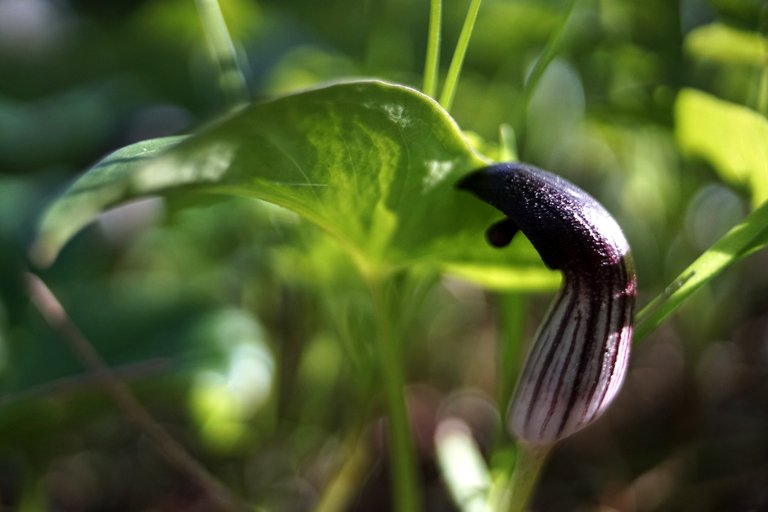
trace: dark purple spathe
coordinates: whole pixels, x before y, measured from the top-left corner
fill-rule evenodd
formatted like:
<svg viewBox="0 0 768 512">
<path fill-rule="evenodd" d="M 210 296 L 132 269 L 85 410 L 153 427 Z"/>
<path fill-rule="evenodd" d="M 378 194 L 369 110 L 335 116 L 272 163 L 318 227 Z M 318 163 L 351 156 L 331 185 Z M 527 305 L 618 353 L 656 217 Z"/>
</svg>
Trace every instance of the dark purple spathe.
<svg viewBox="0 0 768 512">
<path fill-rule="evenodd" d="M 523 370 L 509 413 L 510 428 L 517 437 L 531 444 L 549 444 L 574 433 L 597 419 L 612 401 L 621 385 L 627 370 L 636 293 L 636 278 L 628 244 L 620 228 L 611 215 L 591 196 L 568 181 L 550 173 L 524 164 L 505 163 L 490 166 L 472 173 L 460 182 L 459 187 L 470 191 L 505 214 L 506 218 L 489 229 L 488 237 L 493 246 L 507 245 L 518 229 L 531 241 L 547 266 L 563 272 L 564 284 L 540 328 Z"/>
</svg>

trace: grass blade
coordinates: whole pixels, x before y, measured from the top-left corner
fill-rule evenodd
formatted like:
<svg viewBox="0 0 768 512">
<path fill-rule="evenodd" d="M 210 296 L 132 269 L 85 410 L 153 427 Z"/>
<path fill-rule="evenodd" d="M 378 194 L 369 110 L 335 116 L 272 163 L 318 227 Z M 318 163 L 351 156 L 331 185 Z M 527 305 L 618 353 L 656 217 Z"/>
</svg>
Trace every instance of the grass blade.
<svg viewBox="0 0 768 512">
<path fill-rule="evenodd" d="M 525 83 L 523 91 L 523 97 L 518 115 L 516 130 L 518 137 L 518 148 L 522 149 L 524 142 L 525 129 L 528 107 L 533 94 L 537 87 L 540 80 L 548 66 L 557 54 L 560 48 L 569 21 L 576 5 L 576 0 L 568 0 L 569 2 L 567 6 L 561 22 L 549 40 L 543 52 L 534 65 Z"/>
<path fill-rule="evenodd" d="M 645 337 L 657 327 L 693 293 L 724 270 L 746 256 L 768 245 L 768 202 L 765 202 L 748 216 L 746 220 L 734 227 L 683 271 L 664 292 L 645 307 L 637 316 L 635 339 L 637 341 Z"/>
<path fill-rule="evenodd" d="M 219 85 L 230 106 L 234 107 L 247 102 L 249 97 L 246 81 L 238 60 L 236 50 L 226 25 L 218 0 L 195 0 L 212 59 L 217 64 Z"/>
<path fill-rule="evenodd" d="M 440 103 L 446 110 L 450 111 L 453 102 L 458 81 L 461 71 L 464 59 L 482 0 L 472 0 L 452 59 L 440 99 Z"/>
<path fill-rule="evenodd" d="M 437 78 L 439 70 L 439 65 L 441 30 L 442 6 L 442 0 L 431 0 L 430 16 L 427 51 L 425 64 L 423 90 L 426 95 L 434 98 L 436 94 L 437 82 Z"/>
</svg>

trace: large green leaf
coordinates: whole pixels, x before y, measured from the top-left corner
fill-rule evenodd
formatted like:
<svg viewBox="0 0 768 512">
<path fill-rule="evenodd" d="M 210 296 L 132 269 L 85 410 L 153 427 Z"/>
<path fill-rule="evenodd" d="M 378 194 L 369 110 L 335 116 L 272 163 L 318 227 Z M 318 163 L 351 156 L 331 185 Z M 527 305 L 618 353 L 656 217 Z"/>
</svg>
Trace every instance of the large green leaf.
<svg viewBox="0 0 768 512">
<path fill-rule="evenodd" d="M 675 106 L 676 128 L 676 136 L 679 144 L 685 153 L 707 159 L 724 179 L 734 185 L 746 186 L 751 191 L 753 204 L 758 205 L 768 198 L 768 120 L 756 112 L 745 107 L 724 101 L 702 92 L 685 88 L 679 95 Z"/>
<path fill-rule="evenodd" d="M 524 289 L 552 275 L 542 266 L 530 245 L 524 244 L 513 251 L 496 252 L 483 241 L 483 232 L 500 214 L 454 187 L 460 176 L 488 162 L 472 149 L 453 120 L 434 100 L 412 89 L 376 81 L 361 81 L 335 85 L 250 106 L 187 138 L 150 141 L 119 150 L 91 169 L 53 204 L 43 218 L 33 255 L 42 263 L 50 262 L 70 237 L 102 211 L 132 198 L 189 191 L 221 193 L 262 199 L 296 211 L 338 238 L 364 272 L 381 273 L 409 264 L 424 263 L 458 270 L 462 265 L 503 264 L 508 272 L 525 276 Z M 557 282 L 549 277 L 549 287 Z"/>
</svg>

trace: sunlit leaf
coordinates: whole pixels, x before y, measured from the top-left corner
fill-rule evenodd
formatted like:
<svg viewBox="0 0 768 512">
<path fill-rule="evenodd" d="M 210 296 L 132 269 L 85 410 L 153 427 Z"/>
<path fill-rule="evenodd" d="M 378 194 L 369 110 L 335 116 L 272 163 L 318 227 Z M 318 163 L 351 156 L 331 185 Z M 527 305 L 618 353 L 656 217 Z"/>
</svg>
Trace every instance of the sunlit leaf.
<svg viewBox="0 0 768 512">
<path fill-rule="evenodd" d="M 555 289 L 559 287 L 561 280 L 560 273 L 549 270 L 545 267 L 533 262 L 527 264 L 523 261 L 519 261 L 516 265 L 508 265 L 509 254 L 526 254 L 528 242 L 524 237 L 518 235 L 509 247 L 501 249 L 495 249 L 495 254 L 486 256 L 484 252 L 479 253 L 474 256 L 476 263 L 471 261 L 459 262 L 446 261 L 442 266 L 442 270 L 450 276 L 476 283 L 486 288 L 496 291 L 507 291 L 530 292 Z M 468 248 L 467 254 L 471 256 Z"/>
<path fill-rule="evenodd" d="M 679 94 L 675 108 L 677 141 L 685 153 L 705 159 L 716 169 L 723 179 L 734 185 L 748 187 L 752 195 L 753 204 L 758 205 L 768 198 L 768 120 L 748 108 L 721 100 L 702 92 L 686 88 Z"/>
<path fill-rule="evenodd" d="M 689 53 L 698 58 L 729 64 L 745 64 L 757 66 L 764 65 L 768 50 L 768 39 L 755 32 L 744 31 L 718 23 L 713 23 L 693 29 L 687 36 L 685 42 L 685 48 Z"/>
<path fill-rule="evenodd" d="M 635 339 L 640 339 L 655 329 L 694 292 L 719 274 L 724 270 L 744 257 L 768 245 L 768 201 L 748 216 L 746 220 L 733 228 L 683 271 L 664 292 L 639 313 Z"/>
<path fill-rule="evenodd" d="M 162 139 L 125 148 L 96 165 L 53 204 L 43 218 L 34 254 L 39 262 L 50 262 L 70 237 L 102 211 L 132 198 L 185 191 L 218 193 L 262 199 L 298 212 L 336 237 L 364 272 L 381 273 L 412 263 L 480 265 L 489 262 L 544 269 L 529 243 L 502 255 L 487 246 L 482 236 L 485 229 L 499 217 L 497 212 L 454 187 L 460 176 L 488 162 L 472 149 L 453 120 L 436 102 L 412 89 L 376 81 L 363 81 L 330 86 L 248 107 L 182 141 L 178 139 Z M 173 148 L 152 159 L 147 155 L 175 144 Z"/>
</svg>

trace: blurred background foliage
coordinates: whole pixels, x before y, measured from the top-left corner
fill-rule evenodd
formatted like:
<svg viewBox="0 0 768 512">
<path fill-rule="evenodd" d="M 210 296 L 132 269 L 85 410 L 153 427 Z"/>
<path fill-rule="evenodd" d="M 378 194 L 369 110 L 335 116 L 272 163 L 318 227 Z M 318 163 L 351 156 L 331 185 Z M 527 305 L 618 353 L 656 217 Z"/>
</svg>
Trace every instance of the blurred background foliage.
<svg viewBox="0 0 768 512">
<path fill-rule="evenodd" d="M 139 201 L 106 215 L 70 242 L 54 266 L 41 272 L 79 327 L 164 426 L 235 492 L 266 510 L 310 509 L 349 450 L 350 432 L 368 431 L 365 477 L 351 507 L 356 510 L 388 510 L 386 460 L 378 423 L 363 425 L 382 405 L 370 397 L 369 352 L 352 338 L 366 328 L 371 312 L 363 285 L 333 241 L 289 212 L 256 201 L 201 198 Z M 44 323 L 25 295 L 21 276 L 30 267 L 25 254 L 41 209 L 79 173 L 107 152 L 139 140 L 190 131 L 224 111 L 194 0 L 95 2 L 68 0 L 0 0 L 0 501 L 3 510 L 209 510 L 200 490 L 170 469 L 102 392 L 101 385 Z M 640 283 L 640 305 L 657 295 L 681 270 L 768 195 L 768 8 L 763 0 L 580 0 L 568 24 L 561 50 L 545 73 L 522 117 L 524 78 L 566 12 L 564 0 L 485 0 L 480 11 L 452 114 L 479 145 L 493 154 L 503 123 L 516 129 L 521 159 L 564 175 L 595 195 L 617 216 L 634 249 Z M 607 419 L 562 444 L 549 465 L 534 503 L 536 510 L 766 510 L 768 503 L 768 258 L 759 252 L 700 291 L 663 327 L 637 346 L 628 383 Z M 420 87 L 429 13 L 427 1 L 220 0 L 255 101 L 339 78 L 376 77 Z M 406 330 L 408 393 L 429 510 L 452 510 L 432 460 L 432 431 L 440 416 L 463 416 L 486 449 L 497 435 L 496 338 L 531 337 L 549 299 L 553 283 L 541 283 L 540 294 L 488 293 L 459 280 L 447 278 L 426 289 L 402 284 L 403 300 L 413 300 Z M 445 69 L 466 12 L 466 2 L 448 1 L 444 5 L 443 65 Z M 497 321 L 498 315 L 522 319 L 514 325 Z"/>
</svg>

